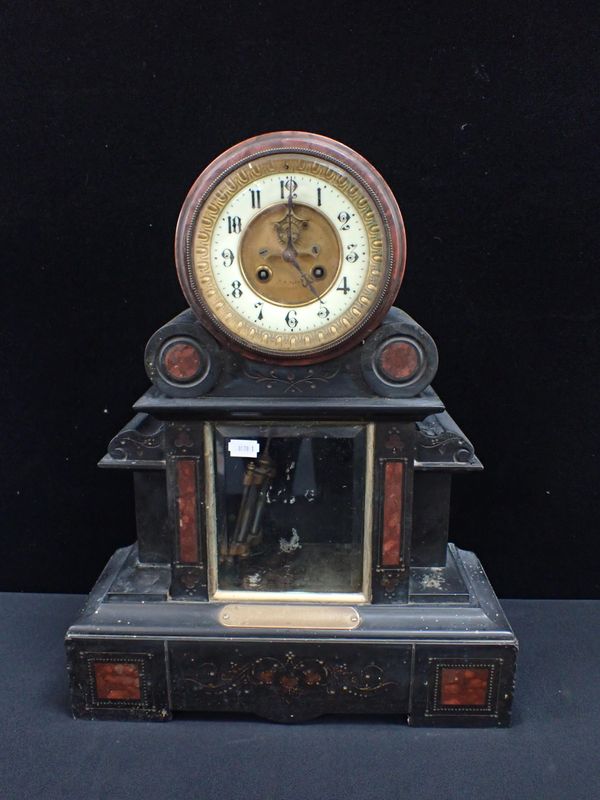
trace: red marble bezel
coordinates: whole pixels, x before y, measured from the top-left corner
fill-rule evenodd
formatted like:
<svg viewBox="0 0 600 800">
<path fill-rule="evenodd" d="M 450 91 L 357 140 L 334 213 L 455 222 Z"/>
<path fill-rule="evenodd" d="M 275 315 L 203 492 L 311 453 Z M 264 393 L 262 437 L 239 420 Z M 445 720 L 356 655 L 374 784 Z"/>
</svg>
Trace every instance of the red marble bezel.
<svg viewBox="0 0 600 800">
<path fill-rule="evenodd" d="M 295 131 L 283 131 L 259 135 L 237 144 L 220 155 L 204 170 L 191 187 L 180 213 L 175 234 L 175 259 L 179 281 L 186 299 L 201 322 L 221 343 L 253 360 L 284 365 L 298 365 L 315 363 L 333 358 L 349 350 L 376 328 L 392 305 L 403 278 L 406 259 L 406 241 L 404 225 L 398 205 L 391 190 L 379 172 L 365 159 L 346 145 L 319 134 Z M 188 241 L 188 237 L 199 210 L 216 184 L 231 171 L 252 158 L 278 152 L 288 152 L 311 155 L 337 163 L 360 181 L 375 200 L 386 225 L 390 255 L 387 285 L 377 304 L 363 322 L 349 337 L 318 352 L 279 355 L 246 345 L 224 329 L 203 304 L 194 284 Z"/>
</svg>

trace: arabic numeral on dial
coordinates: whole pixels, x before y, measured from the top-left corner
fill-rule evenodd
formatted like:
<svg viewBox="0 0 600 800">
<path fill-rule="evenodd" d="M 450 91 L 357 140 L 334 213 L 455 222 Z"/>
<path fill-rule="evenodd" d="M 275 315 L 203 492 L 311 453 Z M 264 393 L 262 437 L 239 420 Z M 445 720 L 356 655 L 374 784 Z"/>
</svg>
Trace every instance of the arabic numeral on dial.
<svg viewBox="0 0 600 800">
<path fill-rule="evenodd" d="M 241 220 L 239 216 L 233 216 L 235 217 L 227 216 L 228 232 L 229 234 L 234 233 L 240 233 L 242 228 Z"/>
<path fill-rule="evenodd" d="M 345 275 L 340 285 L 337 287 L 337 291 L 342 291 L 345 295 L 352 290 L 349 288 L 347 278 Z"/>
<path fill-rule="evenodd" d="M 239 299 L 242 296 L 243 292 L 241 288 L 241 284 L 239 280 L 234 280 L 231 285 L 232 287 L 232 295 L 235 299 Z"/>
<path fill-rule="evenodd" d="M 255 303 L 254 308 L 259 310 L 258 311 L 257 321 L 262 321 L 263 317 L 263 303 L 259 301 L 259 302 Z"/>
<path fill-rule="evenodd" d="M 260 190 L 250 189 L 252 209 L 260 209 L 261 205 Z"/>
<path fill-rule="evenodd" d="M 346 247 L 349 251 L 346 256 L 346 260 L 351 263 L 355 263 L 358 260 L 359 256 L 356 250 L 357 245 L 351 244 Z"/>
<path fill-rule="evenodd" d="M 231 266 L 233 262 L 235 257 L 233 251 L 230 249 L 226 249 L 222 251 L 223 265 L 226 268 Z"/>
<path fill-rule="evenodd" d="M 281 199 L 287 199 L 291 187 L 292 196 L 295 196 L 298 186 L 297 182 L 293 178 L 288 178 L 284 180 L 280 180 L 280 187 Z"/>
<path fill-rule="evenodd" d="M 341 224 L 340 226 L 340 230 L 349 230 L 350 214 L 344 211 L 343 211 L 338 214 L 338 220 Z"/>
<path fill-rule="evenodd" d="M 323 304 L 317 313 L 317 316 L 322 319 L 326 319 L 329 317 L 330 313 L 329 309 L 324 305 Z"/>
<path fill-rule="evenodd" d="M 298 322 L 296 315 L 296 311 L 294 309 L 290 309 L 285 318 L 285 322 L 292 331 L 297 326 Z"/>
</svg>

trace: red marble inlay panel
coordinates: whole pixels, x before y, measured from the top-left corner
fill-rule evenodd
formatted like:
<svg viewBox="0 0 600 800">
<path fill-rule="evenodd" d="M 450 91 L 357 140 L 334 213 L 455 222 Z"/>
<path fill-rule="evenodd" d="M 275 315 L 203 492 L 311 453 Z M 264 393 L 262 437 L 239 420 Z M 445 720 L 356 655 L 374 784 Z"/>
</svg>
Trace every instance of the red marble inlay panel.
<svg viewBox="0 0 600 800">
<path fill-rule="evenodd" d="M 94 666 L 97 700 L 141 700 L 140 666 L 134 663 L 110 662 L 95 662 Z"/>
<path fill-rule="evenodd" d="M 440 703 L 445 706 L 483 706 L 487 705 L 490 672 L 490 668 L 455 668 L 441 667 L 441 680 Z"/>
<path fill-rule="evenodd" d="M 404 463 L 399 461 L 387 461 L 384 467 L 384 496 L 382 549 L 381 560 L 383 566 L 399 566 L 401 558 L 402 524 L 404 476 Z"/>
<path fill-rule="evenodd" d="M 164 367 L 168 375 L 173 379 L 179 381 L 189 381 L 196 377 L 200 371 L 202 364 L 202 360 L 199 350 L 191 344 L 183 342 L 178 342 L 170 346 L 165 352 L 163 358 Z"/>
<path fill-rule="evenodd" d="M 179 561 L 183 563 L 197 563 L 199 559 L 198 530 L 197 488 L 196 471 L 196 462 L 192 459 L 178 459 L 176 467 L 177 475 L 179 538 Z"/>
<path fill-rule="evenodd" d="M 393 342 L 383 348 L 379 358 L 379 366 L 384 375 L 390 379 L 396 381 L 406 380 L 413 376 L 419 367 L 420 360 L 418 351 L 411 343 L 403 341 Z"/>
</svg>

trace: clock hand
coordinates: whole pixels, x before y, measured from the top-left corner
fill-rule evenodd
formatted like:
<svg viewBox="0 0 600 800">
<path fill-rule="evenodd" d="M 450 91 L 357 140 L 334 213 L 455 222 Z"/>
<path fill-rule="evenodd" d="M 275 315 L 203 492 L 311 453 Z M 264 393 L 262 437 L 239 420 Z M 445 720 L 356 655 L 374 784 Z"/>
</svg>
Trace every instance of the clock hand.
<svg viewBox="0 0 600 800">
<path fill-rule="evenodd" d="M 292 205 L 293 201 L 292 197 L 293 191 L 293 184 L 290 178 L 289 183 L 289 188 L 287 204 L 287 238 L 286 249 L 293 250 L 292 237 L 292 217 L 293 209 Z"/>
<path fill-rule="evenodd" d="M 282 253 L 282 258 L 289 263 L 291 263 L 300 274 L 302 283 L 305 287 L 309 288 L 313 295 L 323 304 L 321 297 L 314 287 L 313 281 L 309 276 L 305 274 L 297 260 L 297 252 L 293 246 L 292 237 L 292 223 L 293 201 L 293 183 L 290 178 L 287 202 L 287 240 L 286 247 Z"/>
<path fill-rule="evenodd" d="M 313 285 L 313 279 L 308 276 L 302 269 L 296 258 L 296 254 L 293 248 L 286 248 L 282 254 L 283 259 L 294 266 L 301 276 L 301 281 L 304 286 L 310 289 L 314 296 L 318 299 L 321 304 L 323 304 L 322 298 Z"/>
</svg>

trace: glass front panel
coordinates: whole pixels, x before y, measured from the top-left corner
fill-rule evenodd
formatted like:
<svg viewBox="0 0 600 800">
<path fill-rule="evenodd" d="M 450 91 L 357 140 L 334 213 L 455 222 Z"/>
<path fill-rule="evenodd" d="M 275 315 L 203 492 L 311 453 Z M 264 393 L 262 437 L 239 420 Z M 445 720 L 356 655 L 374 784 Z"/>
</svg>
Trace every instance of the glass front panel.
<svg viewBox="0 0 600 800">
<path fill-rule="evenodd" d="M 363 585 L 364 500 L 366 459 L 366 428 L 360 425 L 322 425 L 297 423 L 286 425 L 216 425 L 215 430 L 216 483 L 216 523 L 218 568 L 217 589 L 227 591 L 273 592 L 361 593 Z"/>
</svg>

